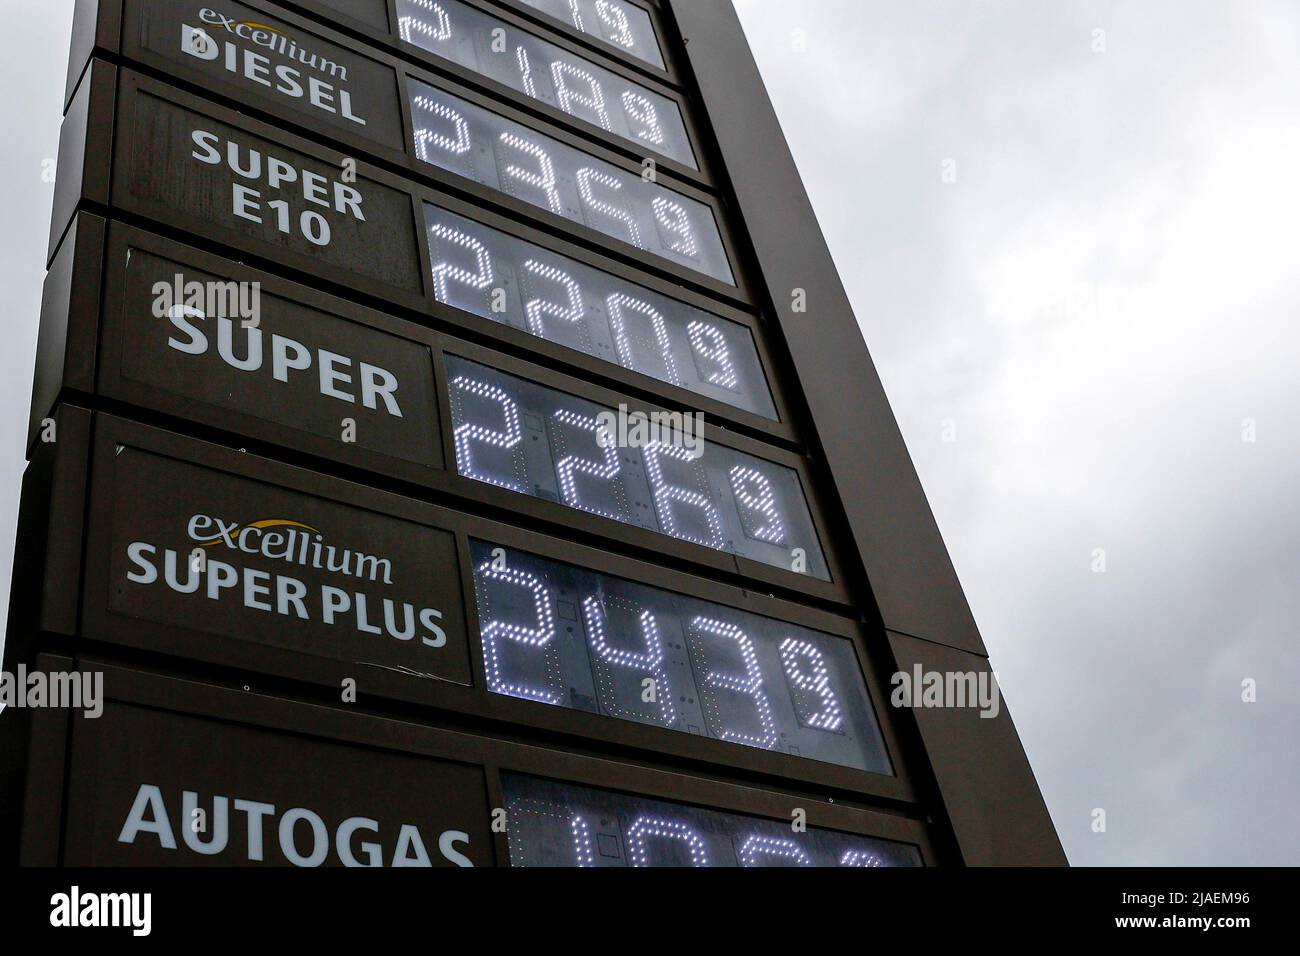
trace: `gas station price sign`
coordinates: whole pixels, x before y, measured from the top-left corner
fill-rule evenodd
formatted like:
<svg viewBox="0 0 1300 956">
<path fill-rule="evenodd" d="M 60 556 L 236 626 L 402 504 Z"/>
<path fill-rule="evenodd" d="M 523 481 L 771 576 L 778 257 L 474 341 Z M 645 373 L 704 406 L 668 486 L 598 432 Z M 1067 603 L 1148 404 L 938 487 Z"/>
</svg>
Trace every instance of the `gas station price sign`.
<svg viewBox="0 0 1300 956">
<path fill-rule="evenodd" d="M 903 735 L 883 703 L 883 672 L 946 650 L 985 660 L 918 489 L 849 312 L 729 11 L 676 0 L 467 0 L 118 0 L 79 6 L 52 234 L 34 417 L 59 416 L 60 448 L 34 451 L 31 501 L 56 503 L 24 527 L 77 532 L 57 549 L 40 542 L 35 632 L 138 671 L 140 716 L 105 722 L 156 746 L 91 788 L 51 761 L 43 790 L 93 825 L 26 822 L 32 860 L 171 863 L 209 855 L 217 862 L 559 866 L 909 867 L 932 861 L 929 830 L 959 831 L 962 858 L 997 857 L 952 791 L 981 769 L 950 758 L 958 749 L 1013 773 L 1024 757 L 1006 731 L 961 729 L 952 748 L 921 720 Z M 145 310 L 149 290 L 266 280 L 265 312 L 253 326 L 200 304 Z M 206 769 L 185 750 L 198 720 L 267 730 L 221 734 L 231 750 L 283 753 L 273 767 L 214 756 Z M 258 819 L 220 815 L 229 793 L 282 806 L 277 847 L 258 851 Z M 281 769 L 312 762 L 303 729 L 322 720 L 342 771 L 312 780 Z M 153 834 L 210 799 L 218 830 L 181 848 Z M 364 764 L 380 777 L 412 781 L 399 801 L 349 785 L 347 768 Z M 786 306 L 801 277 L 828 295 L 811 317 Z M 286 688 L 240 696 L 216 688 L 234 674 Z M 365 696 L 347 708 L 326 695 L 360 671 Z M 49 753 L 69 742 L 67 730 L 46 721 Z M 179 690 L 154 683 L 153 666 L 176 671 Z M 792 829 L 789 813 L 804 805 L 815 825 Z M 1038 812 L 1023 778 L 1013 805 Z M 934 774 L 915 776 L 920 745 Z M 507 829 L 482 830 L 503 806 Z"/>
</svg>

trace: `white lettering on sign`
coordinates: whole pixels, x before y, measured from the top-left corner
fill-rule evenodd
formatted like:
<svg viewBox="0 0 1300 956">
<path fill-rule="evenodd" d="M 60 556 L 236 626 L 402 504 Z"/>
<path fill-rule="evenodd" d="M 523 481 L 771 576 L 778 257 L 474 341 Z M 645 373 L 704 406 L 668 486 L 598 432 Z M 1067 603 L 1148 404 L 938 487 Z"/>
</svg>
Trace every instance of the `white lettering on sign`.
<svg viewBox="0 0 1300 956">
<path fill-rule="evenodd" d="M 313 592 L 306 582 L 292 576 L 239 566 L 208 556 L 207 549 L 219 548 L 387 586 L 392 585 L 392 562 L 386 558 L 327 543 L 319 530 L 300 521 L 279 517 L 241 522 L 198 513 L 188 520 L 186 534 L 199 548 L 202 560 L 194 561 L 192 549 L 161 548 L 147 541 L 132 541 L 125 551 L 132 567 L 125 576 L 131 583 L 148 587 L 161 582 L 175 594 L 201 594 L 211 601 L 236 600 L 246 608 L 336 627 L 349 623 L 357 633 L 387 636 L 406 643 L 418 635 L 422 645 L 439 649 L 447 644 L 447 635 L 437 622 L 443 618 L 441 610 L 383 597 L 376 602 L 374 594 L 323 583 Z"/>
<path fill-rule="evenodd" d="M 269 335 L 269 347 L 262 327 L 250 328 L 223 314 L 216 317 L 216 353 L 228 366 L 244 372 L 254 373 L 268 368 L 276 382 L 288 383 L 293 372 L 306 372 L 316 365 L 319 393 L 327 397 L 351 404 L 357 401 L 356 388 L 359 384 L 361 404 L 368 409 L 378 409 L 381 402 L 389 415 L 400 419 L 403 415 L 396 398 L 399 382 L 394 374 L 381 367 L 321 348 L 313 349 L 294 339 L 274 333 Z M 204 355 L 213 347 L 209 337 L 200 326 L 209 319 L 202 311 L 185 305 L 175 305 L 167 312 L 170 323 L 180 335 L 169 335 L 168 346 L 183 354 Z M 244 341 L 236 345 L 236 337 L 242 337 Z"/>
<path fill-rule="evenodd" d="M 279 811 L 275 805 L 260 801 L 212 795 L 210 824 L 200 833 L 188 823 L 199 809 L 200 794 L 184 789 L 174 828 L 159 786 L 142 783 L 117 839 L 119 843 L 134 844 L 143 837 L 154 839 L 163 850 L 178 850 L 177 829 L 189 851 L 212 857 L 229 849 L 248 862 L 264 862 L 268 823 L 283 856 L 297 867 L 317 867 L 326 862 L 332 851 L 342 865 L 350 867 L 380 867 L 386 864 L 395 867 L 427 867 L 433 865 L 424 838 L 416 824 L 402 824 L 395 835 L 381 832 L 379 821 L 363 816 L 349 817 L 331 829 L 317 812 L 300 806 Z M 459 867 L 473 867 L 473 862 L 456 848 L 470 843 L 468 832 L 447 829 L 438 834 L 437 849 L 442 858 Z M 232 819 L 241 814 L 244 820 L 244 840 L 231 843 Z"/>
<path fill-rule="evenodd" d="M 293 39 L 267 24 L 238 21 L 205 7 L 199 15 L 205 24 L 219 28 L 235 38 L 266 50 L 280 58 L 282 62 L 274 62 L 270 56 L 239 45 L 232 40 L 216 41 L 206 29 L 185 24 L 181 28 L 180 48 L 182 53 L 203 61 L 219 63 L 226 71 L 295 99 L 305 99 L 311 106 L 363 126 L 367 121 L 354 113 L 350 91 L 290 65 L 296 63 L 347 83 L 347 68 L 334 61 L 299 47 Z"/>
<path fill-rule="evenodd" d="M 196 129 L 190 134 L 194 147 L 191 157 L 207 165 L 225 165 L 240 178 L 266 184 L 269 189 L 278 193 L 295 183 L 300 185 L 302 197 L 306 202 L 352 216 L 362 222 L 367 221 L 362 209 L 363 197 L 359 190 L 350 185 L 302 168 L 231 140 L 224 141 L 217 133 Z M 281 233 L 288 235 L 293 233 L 289 201 L 282 199 L 263 201 L 262 191 L 237 182 L 232 186 L 233 215 L 258 224 L 263 223 L 263 206 L 274 214 L 274 223 Z M 319 246 L 327 246 L 331 238 L 330 222 L 316 210 L 302 210 L 296 224 L 298 230 L 308 241 Z"/>
</svg>

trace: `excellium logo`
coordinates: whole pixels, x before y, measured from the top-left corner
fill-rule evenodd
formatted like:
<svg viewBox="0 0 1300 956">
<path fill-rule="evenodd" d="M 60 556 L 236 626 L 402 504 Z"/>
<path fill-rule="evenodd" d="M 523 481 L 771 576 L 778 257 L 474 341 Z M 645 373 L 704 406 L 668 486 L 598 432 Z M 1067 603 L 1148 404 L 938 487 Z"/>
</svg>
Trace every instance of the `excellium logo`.
<svg viewBox="0 0 1300 956">
<path fill-rule="evenodd" d="M 131 928 L 134 936 L 150 936 L 152 900 L 150 893 L 82 893 L 77 885 L 73 885 L 68 893 L 58 893 L 51 897 L 50 925 L 57 928 Z"/>
<path fill-rule="evenodd" d="M 188 528 L 189 536 L 202 547 L 221 547 L 336 573 L 392 584 L 391 560 L 326 543 L 320 531 L 304 523 L 289 519 L 262 519 L 242 524 L 226 521 L 218 517 L 200 514 L 191 517 Z"/>
<path fill-rule="evenodd" d="M 223 29 L 229 34 L 344 82 L 349 78 L 346 66 L 299 47 L 295 39 L 270 24 L 246 20 L 238 20 L 211 9 L 205 7 L 199 14 L 205 25 Z M 183 41 L 195 46 L 203 47 L 205 43 L 212 43 L 211 38 L 204 29 L 186 26 L 188 33 L 183 35 Z M 209 56 L 207 49 L 186 49 L 185 52 L 211 59 L 219 54 L 214 48 Z M 234 54 L 227 53 L 228 58 L 234 59 Z"/>
<path fill-rule="evenodd" d="M 304 100 L 313 107 L 362 126 L 368 122 L 354 111 L 350 91 L 341 86 L 348 83 L 347 67 L 327 57 L 300 47 L 296 40 L 271 25 L 252 21 L 239 21 L 207 8 L 199 14 L 206 27 L 181 24 L 180 52 L 198 60 L 218 64 L 230 73 L 293 99 Z M 219 43 L 209 31 L 225 30 L 226 39 Z M 328 82 L 310 71 L 316 72 L 337 82 Z"/>
</svg>

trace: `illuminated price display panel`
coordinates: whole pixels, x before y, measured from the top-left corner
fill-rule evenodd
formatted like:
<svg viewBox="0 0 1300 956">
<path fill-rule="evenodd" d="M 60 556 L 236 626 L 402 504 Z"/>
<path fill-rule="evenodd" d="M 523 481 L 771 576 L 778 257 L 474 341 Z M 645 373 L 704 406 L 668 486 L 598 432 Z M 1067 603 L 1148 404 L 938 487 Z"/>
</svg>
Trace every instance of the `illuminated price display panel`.
<svg viewBox="0 0 1300 956">
<path fill-rule="evenodd" d="M 522 0 L 526 5 L 572 25 L 578 31 L 598 39 L 659 69 L 664 69 L 665 63 L 649 12 L 640 7 L 620 0 Z"/>
<path fill-rule="evenodd" d="M 487 688 L 494 693 L 705 736 L 724 741 L 881 774 L 893 773 L 853 646 L 849 639 L 536 556 L 481 540 L 471 540 L 473 579 Z"/>
<path fill-rule="evenodd" d="M 445 358 L 457 470 L 463 476 L 787 570 L 796 570 L 825 582 L 832 580 L 797 471 L 701 438 L 692 417 L 679 414 L 666 420 L 619 413 L 588 401 L 449 354 Z"/>
<path fill-rule="evenodd" d="M 773 420 L 778 417 L 750 329 L 723 318 L 431 204 L 424 205 L 435 297 L 442 303 L 512 327 Z"/>
<path fill-rule="evenodd" d="M 922 866 L 921 854 L 913 845 L 809 827 L 802 833 L 793 832 L 789 823 L 652 799 L 510 773 L 501 774 L 506 800 L 509 854 L 511 866 L 590 867 L 605 866 L 638 867 L 853 867 Z"/>
<path fill-rule="evenodd" d="M 458 0 L 397 0 L 399 38 L 588 122 L 617 137 L 692 168 L 698 168 L 678 103 L 648 88 Z M 607 14 L 616 21 L 621 13 L 627 26 L 616 34 L 635 44 L 630 18 L 624 11 L 606 4 Z M 592 20 L 601 23 L 598 13 Z"/>
<path fill-rule="evenodd" d="M 480 106 L 411 78 L 408 82 L 416 151 L 418 159 L 523 201 L 731 285 L 736 285 L 715 216 L 707 205 L 542 134 Z"/>
</svg>

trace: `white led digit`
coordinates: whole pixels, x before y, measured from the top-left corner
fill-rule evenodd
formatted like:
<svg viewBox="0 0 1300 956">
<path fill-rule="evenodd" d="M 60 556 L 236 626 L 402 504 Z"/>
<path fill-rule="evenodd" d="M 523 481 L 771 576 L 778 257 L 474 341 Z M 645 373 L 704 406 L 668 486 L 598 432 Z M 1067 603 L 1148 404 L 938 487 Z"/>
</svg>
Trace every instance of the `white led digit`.
<svg viewBox="0 0 1300 956">
<path fill-rule="evenodd" d="M 528 590 L 532 598 L 535 618 L 534 626 L 530 627 L 499 620 L 486 621 L 481 628 L 486 678 L 489 689 L 496 693 L 558 705 L 561 701 L 560 693 L 549 689 L 511 682 L 504 674 L 501 658 L 501 642 L 508 641 L 535 649 L 543 649 L 554 639 L 556 632 L 550 602 L 544 582 L 537 576 L 507 567 L 497 568 L 494 561 L 488 559 L 476 569 L 480 581 L 493 581 Z"/>
<path fill-rule="evenodd" d="M 753 700 L 761 731 L 758 735 L 734 731 L 723 726 L 720 734 L 721 738 L 769 750 L 776 744 L 777 735 L 769 701 L 764 689 L 764 683 L 752 640 L 742 629 L 735 625 L 704 617 L 695 617 L 690 624 L 696 631 L 736 642 L 744 667 L 743 675 L 709 670 L 704 677 L 706 685 L 747 696 Z"/>
<path fill-rule="evenodd" d="M 471 142 L 468 124 L 462 115 L 447 105 L 419 95 L 412 102 L 413 111 L 421 111 L 449 121 L 454 129 L 454 136 L 435 130 L 429 127 L 417 125 L 415 133 L 415 145 L 418 158 L 425 162 L 434 163 L 428 153 L 428 144 L 432 143 L 443 151 L 459 155 L 469 151 Z"/>
<path fill-rule="evenodd" d="M 626 12 L 619 6 L 604 0 L 596 0 L 595 7 L 599 19 L 611 29 L 607 34 L 609 40 L 628 49 L 633 49 L 634 41 Z M 570 0 L 572 5 L 577 0 Z"/>
<path fill-rule="evenodd" d="M 638 368 L 627 327 L 626 312 L 638 313 L 648 319 L 654 336 L 655 348 L 654 352 L 662 357 L 665 371 L 665 376 L 655 376 L 676 385 L 681 384 L 672 352 L 671 343 L 663 316 L 652 306 L 644 301 L 625 294 L 615 294 L 607 297 L 606 304 L 620 362 L 624 368 L 654 374 L 643 368 Z"/>
<path fill-rule="evenodd" d="M 785 539 L 785 530 L 775 503 L 775 494 L 770 480 L 755 468 L 737 465 L 730 468 L 729 477 L 732 490 L 737 502 L 750 512 L 751 521 L 745 522 L 746 533 L 759 540 L 780 545 Z"/>
<path fill-rule="evenodd" d="M 457 266 L 446 260 L 433 261 L 433 252 L 431 248 L 431 268 L 437 300 L 446 303 L 451 303 L 449 283 L 457 282 L 477 291 L 485 290 L 492 284 L 493 274 L 490 253 L 478 239 L 448 225 L 439 223 L 429 228 L 430 236 L 472 252 L 476 266 L 473 271 Z"/>
<path fill-rule="evenodd" d="M 575 479 L 575 474 L 586 475 L 595 480 L 612 483 L 619 479 L 620 466 L 617 448 L 611 441 L 601 448 L 604 461 L 600 462 L 574 455 L 566 455 L 557 461 L 556 466 L 562 497 L 566 505 L 626 523 L 628 519 L 625 510 L 612 511 L 582 500 Z M 599 436 L 602 427 L 597 419 L 564 409 L 553 412 L 553 421 L 592 433 L 594 443 L 600 448 Z M 621 482 L 609 497 L 610 501 L 615 502 L 622 497 Z"/>
<path fill-rule="evenodd" d="M 494 429 L 480 424 L 464 421 L 454 429 L 454 439 L 458 469 L 460 474 L 470 478 L 504 487 L 524 494 L 527 490 L 519 482 L 487 473 L 476 468 L 473 455 L 473 443 L 477 442 L 501 449 L 515 449 L 523 437 L 517 405 L 502 388 L 461 375 L 452 380 L 450 386 L 454 404 L 464 393 L 488 400 L 499 404 L 505 429 Z"/>
<path fill-rule="evenodd" d="M 725 336 L 716 326 L 694 319 L 687 326 L 688 337 L 693 351 L 696 355 L 712 363 L 716 367 L 705 376 L 707 382 L 733 391 L 737 386 L 738 377 Z"/>
<path fill-rule="evenodd" d="M 762 860 L 767 857 L 774 857 L 792 860 L 799 866 L 813 866 L 812 861 L 808 854 L 790 838 L 779 838 L 763 835 L 750 835 L 740 846 L 738 853 L 743 867 L 756 867 L 762 865 Z"/>
<path fill-rule="evenodd" d="M 662 640 L 656 620 L 648 610 L 643 610 L 638 621 L 645 650 L 640 653 L 610 646 L 605 630 L 605 613 L 599 601 L 593 596 L 587 596 L 582 604 L 589 645 L 601 660 L 608 664 L 652 675 L 656 685 L 656 699 L 660 705 L 660 719 L 665 726 L 672 726 L 676 718 L 671 702 L 672 696 L 667 673 L 663 667 L 664 655 Z"/>
<path fill-rule="evenodd" d="M 780 657 L 787 678 L 794 687 L 820 699 L 820 709 L 810 714 L 801 714 L 802 719 L 810 726 L 832 731 L 837 730 L 843 722 L 842 710 L 830 685 L 829 671 L 821 651 L 808 641 L 792 637 L 784 639 L 779 646 Z"/>
<path fill-rule="evenodd" d="M 573 116 L 576 107 L 583 107 L 591 111 L 596 115 L 599 127 L 607 131 L 612 129 L 602 90 L 595 76 L 572 63 L 557 60 L 551 63 L 552 80 L 560 107 L 567 113 Z M 586 87 L 587 93 L 581 94 L 576 92 L 568 86 L 570 77 Z"/>
<path fill-rule="evenodd" d="M 576 176 L 580 194 L 585 204 L 594 211 L 624 223 L 628 231 L 631 243 L 639 248 L 645 248 L 641 237 L 640 230 L 633 216 L 627 211 L 596 197 L 592 189 L 592 180 L 615 191 L 622 190 L 623 184 L 611 174 L 590 167 L 586 167 L 578 171 Z"/>
<path fill-rule="evenodd" d="M 621 98 L 625 113 L 640 128 L 634 130 L 638 138 L 655 145 L 661 145 L 664 141 L 664 132 L 659 122 L 657 109 L 651 100 L 644 96 L 629 90 L 622 93 Z"/>
<path fill-rule="evenodd" d="M 721 519 L 708 493 L 693 490 L 669 483 L 663 477 L 662 458 L 688 462 L 688 466 L 694 464 L 690 450 L 680 445 L 671 445 L 655 441 L 643 448 L 647 476 L 655 499 L 656 510 L 665 533 L 715 549 L 723 549 L 723 540 Z M 676 513 L 676 506 L 696 509 L 704 516 L 708 529 L 706 538 L 696 535 L 682 528 Z"/>
<path fill-rule="evenodd" d="M 432 23 L 417 17 L 404 16 L 399 19 L 399 35 L 403 41 L 415 43 L 414 36 L 426 37 L 435 41 L 445 41 L 451 37 L 452 30 L 449 18 L 444 8 L 432 0 L 407 0 L 409 5 L 429 11 L 436 21 Z"/>
<path fill-rule="evenodd" d="M 865 851 L 857 850 L 847 850 L 840 858 L 839 865 L 846 867 L 880 867 L 884 865 L 876 855 Z"/>
<path fill-rule="evenodd" d="M 647 844 L 651 838 L 676 841 L 684 844 L 688 848 L 693 867 L 705 867 L 709 865 L 704 841 L 693 831 L 682 823 L 658 817 L 640 815 L 628 830 L 627 839 L 633 867 L 646 867 L 651 865 Z"/>
<path fill-rule="evenodd" d="M 548 206 L 553 213 L 563 214 L 563 206 L 556 185 L 556 179 L 552 159 L 541 146 L 513 133 L 505 132 L 499 136 L 500 141 L 506 145 L 534 157 L 537 162 L 537 171 L 531 171 L 513 164 L 506 166 L 504 174 L 528 185 L 542 190 L 546 196 Z"/>
<path fill-rule="evenodd" d="M 528 52 L 524 46 L 518 44 L 515 49 L 517 66 L 519 70 L 521 83 L 524 92 L 531 97 L 538 98 L 535 82 L 533 78 L 530 58 Z"/>
<path fill-rule="evenodd" d="M 665 243 L 668 248 L 684 256 L 692 258 L 696 257 L 698 250 L 695 234 L 686 211 L 680 203 L 658 196 L 652 202 L 655 218 Z"/>
<path fill-rule="evenodd" d="M 580 31 L 585 32 L 585 28 L 579 7 L 578 0 L 568 0 L 568 4 L 575 27 Z"/>
<path fill-rule="evenodd" d="M 558 284 L 564 289 L 567 305 L 536 298 L 529 299 L 524 305 L 529 331 L 538 337 L 547 338 L 544 319 L 549 316 L 567 323 L 575 323 L 582 319 L 585 313 L 579 285 L 569 274 L 557 268 L 529 259 L 524 262 L 523 268 L 528 274 Z"/>
<path fill-rule="evenodd" d="M 576 867 L 594 867 L 594 855 L 592 851 L 590 828 L 583 817 L 574 815 L 571 821 L 571 829 L 574 843 L 576 863 Z"/>
</svg>

